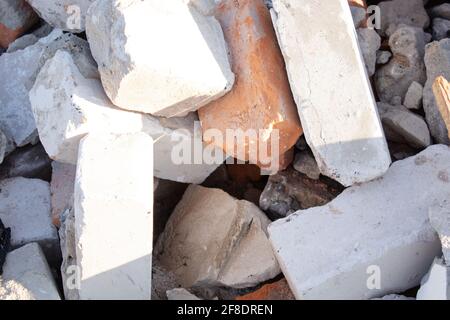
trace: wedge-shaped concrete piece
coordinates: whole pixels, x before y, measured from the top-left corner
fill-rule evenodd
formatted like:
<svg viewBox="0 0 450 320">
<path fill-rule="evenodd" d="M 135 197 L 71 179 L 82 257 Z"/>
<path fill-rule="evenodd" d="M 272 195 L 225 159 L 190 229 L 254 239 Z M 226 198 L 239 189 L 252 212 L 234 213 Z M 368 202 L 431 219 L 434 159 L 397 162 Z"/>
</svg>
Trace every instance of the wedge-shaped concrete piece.
<svg viewBox="0 0 450 320">
<path fill-rule="evenodd" d="M 124 135 L 88 135 L 81 141 L 78 161 L 74 195 L 75 219 L 76 260 L 80 271 L 80 282 L 79 295 L 80 299 L 150 299 L 151 295 L 152 236 L 153 222 L 153 141 L 146 133 Z"/>
<path fill-rule="evenodd" d="M 202 286 L 227 286 L 237 288 L 251 287 L 275 277 L 280 271 L 266 235 L 266 228 L 270 221 L 258 207 L 248 201 L 235 199 L 220 189 L 210 189 L 194 185 L 190 185 L 168 221 L 164 232 L 159 239 L 156 250 L 156 255 L 162 266 L 176 275 L 179 282 L 183 287 Z"/>
<path fill-rule="evenodd" d="M 215 18 L 204 14 L 188 1 L 176 0 L 171 1 L 149 0 L 144 1 L 132 0 L 98 0 L 89 8 L 86 23 L 86 31 L 93 55 L 99 66 L 103 85 L 107 94 L 115 105 L 125 109 L 138 111 L 166 117 L 181 116 L 193 111 L 222 96 L 230 90 L 234 82 L 234 77 L 229 64 L 226 45 L 220 25 Z"/>
<path fill-rule="evenodd" d="M 394 163 L 384 177 L 346 190 L 334 200 L 325 206 L 299 211 L 285 219 L 275 222 L 269 226 L 269 235 L 282 269 L 297 299 L 368 299 L 406 290 L 418 285 L 435 257 L 441 254 L 440 241 L 428 220 L 428 209 L 432 205 L 450 197 L 450 148 L 443 145 L 434 145 L 414 157 Z"/>
<path fill-rule="evenodd" d="M 288 74 L 307 142 L 312 149 L 320 169 L 323 174 L 332 178 L 347 186 L 376 178 L 385 173 L 391 162 L 386 142 L 378 115 L 376 106 L 356 37 L 350 10 L 346 0 L 321 1 L 311 0 L 273 0 L 273 18 L 278 34 L 281 49 L 285 58 Z M 318 52 L 327 52 L 322 57 Z"/>
<path fill-rule="evenodd" d="M 36 243 L 31 243 L 9 253 L 7 256 L 3 274 L 0 280 L 0 300 L 60 300 L 59 293 L 51 272 L 40 246 Z"/>
</svg>

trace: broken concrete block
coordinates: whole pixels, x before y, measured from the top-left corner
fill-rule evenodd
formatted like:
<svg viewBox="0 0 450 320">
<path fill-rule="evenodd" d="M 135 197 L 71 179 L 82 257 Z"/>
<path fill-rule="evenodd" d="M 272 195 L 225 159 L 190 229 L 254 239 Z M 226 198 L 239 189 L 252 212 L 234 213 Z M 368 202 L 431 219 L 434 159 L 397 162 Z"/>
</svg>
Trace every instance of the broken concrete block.
<svg viewBox="0 0 450 320">
<path fill-rule="evenodd" d="M 35 12 L 31 8 L 25 0 L 0 0 L 0 47 L 7 48 L 14 40 L 18 38 L 37 22 L 38 18 Z"/>
<path fill-rule="evenodd" d="M 414 81 L 410 86 L 408 89 L 404 99 L 403 105 L 409 109 L 419 110 L 422 106 L 423 90 L 423 86 L 419 83 Z"/>
<path fill-rule="evenodd" d="M 378 94 L 382 102 L 391 103 L 394 97 L 399 96 L 402 102 L 409 88 L 414 81 L 420 84 L 424 84 L 426 80 L 426 74 L 425 65 L 423 61 L 424 56 L 425 38 L 425 32 L 421 29 L 402 25 L 393 33 L 389 39 L 389 45 L 393 54 L 393 58 L 385 65 L 378 69 L 375 75 L 375 86 Z"/>
<path fill-rule="evenodd" d="M 30 145 L 17 149 L 6 157 L 0 168 L 0 179 L 11 178 L 16 177 L 33 178 L 50 181 L 51 175 L 51 160 L 46 153 L 41 143 L 34 145 Z"/>
<path fill-rule="evenodd" d="M 447 38 L 450 36 L 450 20 L 438 18 L 434 18 L 432 22 L 432 31 L 433 39 L 437 41 Z"/>
<path fill-rule="evenodd" d="M 389 166 L 391 161 L 383 132 L 361 54 L 358 49 L 358 45 L 347 1 L 288 1 L 274 0 L 274 23 L 278 32 L 280 45 L 286 61 L 291 86 L 297 105 L 306 139 L 312 150 L 322 174 L 331 177 L 346 186 L 374 179 L 383 174 Z M 323 59 L 317 59 L 317 47 L 334 53 Z M 336 87 L 337 82 L 352 84 Z M 311 37 L 312 34 L 321 34 L 321 37 Z"/>
<path fill-rule="evenodd" d="M 61 215 L 67 207 L 69 205 L 71 205 L 71 199 L 73 198 L 75 178 L 76 174 L 76 165 L 61 163 L 53 160 L 52 165 L 52 173 L 50 186 L 51 194 L 51 211 L 52 221 L 55 226 L 60 227 L 60 219 Z"/>
<path fill-rule="evenodd" d="M 0 181 L 0 217 L 6 226 L 11 227 L 11 246 L 14 248 L 33 242 L 38 242 L 49 260 L 54 261 L 59 257 L 59 242 L 56 230 L 51 221 L 50 208 L 50 191 L 49 184 L 42 180 L 18 177 Z"/>
<path fill-rule="evenodd" d="M 291 168 L 281 171 L 275 175 L 270 176 L 267 184 L 260 198 L 259 203 L 260 208 L 268 213 L 273 220 L 283 218 L 295 212 L 300 209 L 306 209 L 312 207 L 324 205 L 332 200 L 340 193 L 339 189 L 329 186 L 322 181 L 310 179 Z"/>
<path fill-rule="evenodd" d="M 45 63 L 36 79 L 35 83 L 29 94 L 30 101 L 40 138 L 49 156 L 54 160 L 76 165 L 79 141 L 87 133 L 103 132 L 122 133 L 140 132 L 144 126 L 144 119 L 141 114 L 125 111 L 114 106 L 104 93 L 101 83 L 98 79 L 85 78 L 76 65 L 70 53 L 61 50 Z"/>
<path fill-rule="evenodd" d="M 391 53 L 388 51 L 378 51 L 377 54 L 377 58 L 376 63 L 380 65 L 383 65 L 389 62 L 390 58 L 392 57 L 392 53 Z"/>
<path fill-rule="evenodd" d="M 190 185 L 169 219 L 164 232 L 159 239 L 155 250 L 156 256 L 162 266 L 175 274 L 182 287 L 204 286 L 209 287 L 225 286 L 235 288 L 251 287 L 275 277 L 280 271 L 266 235 L 266 228 L 270 221 L 256 206 L 244 200 L 236 200 L 220 189 L 210 189 L 194 185 Z"/>
<path fill-rule="evenodd" d="M 440 76 L 434 82 L 432 88 L 435 100 L 436 105 L 441 115 L 450 137 L 450 85 L 448 81 L 444 77 Z"/>
<path fill-rule="evenodd" d="M 283 279 L 278 281 L 274 283 L 264 285 L 259 289 L 255 291 L 245 295 L 237 297 L 236 300 L 296 300 L 292 293 L 286 280 L 287 279 Z"/>
<path fill-rule="evenodd" d="M 383 103 L 379 103 L 379 111 L 385 131 L 388 140 L 401 143 L 405 142 L 415 148 L 423 148 L 428 147 L 431 143 L 431 136 L 427 124 L 423 118 L 401 105 L 397 106 L 392 106 Z"/>
<path fill-rule="evenodd" d="M 363 27 L 362 26 L 365 21 L 366 21 L 367 11 L 366 9 L 362 7 L 352 6 L 350 7 L 352 15 L 352 16 L 354 23 L 355 28 Z"/>
<path fill-rule="evenodd" d="M 166 293 L 168 300 L 202 300 L 187 290 L 183 288 L 174 288 L 176 289 L 168 290 Z"/>
<path fill-rule="evenodd" d="M 4 272 L 0 281 L 0 300 L 60 300 L 58 289 L 46 260 L 40 246 L 36 243 L 31 243 L 11 252 L 7 255 L 6 262 L 4 266 Z"/>
<path fill-rule="evenodd" d="M 421 282 L 421 286 L 417 294 L 416 300 L 450 300 L 450 267 L 446 266 L 443 260 L 439 258 L 435 258 L 428 274 L 423 278 Z"/>
<path fill-rule="evenodd" d="M 0 127 L 7 137 L 13 141 L 17 146 L 23 146 L 29 143 L 37 141 L 37 133 L 35 121 L 31 108 L 28 93 L 33 84 L 40 69 L 49 57 L 50 59 L 58 49 L 62 49 L 72 52 L 78 57 L 76 61 L 79 66 L 89 65 L 86 60 L 93 58 L 87 56 L 89 49 L 88 43 L 84 40 L 70 34 L 64 34 L 59 30 L 55 30 L 51 34 L 25 49 L 1 55 L 0 60 L 0 72 L 3 76 L 4 81 L 0 82 L 0 105 L 2 106 L 0 114 Z M 85 71 L 92 73 L 91 69 Z"/>
<path fill-rule="evenodd" d="M 282 269 L 297 299 L 368 299 L 396 292 L 403 292 L 418 285 L 435 257 L 441 253 L 440 241 L 428 220 L 428 210 L 431 205 L 449 198 L 450 192 L 450 148 L 443 145 L 433 145 L 414 157 L 395 162 L 386 174 L 380 179 L 347 189 L 339 196 L 327 205 L 297 212 L 285 219 L 272 223 L 269 228 L 270 239 Z"/>
<path fill-rule="evenodd" d="M 153 140 L 145 132 L 126 135 L 90 134 L 81 140 L 78 159 L 74 198 L 75 222 L 76 259 L 80 274 L 79 298 L 84 300 L 91 299 L 151 299 L 151 277 L 153 213 Z"/>
<path fill-rule="evenodd" d="M 366 67 L 369 77 L 373 76 L 375 72 L 376 62 L 377 56 L 377 52 L 381 45 L 381 38 L 378 34 L 374 29 L 366 28 L 357 29 L 357 33 L 360 47 L 365 63 Z"/>
<path fill-rule="evenodd" d="M 443 4 L 433 7 L 430 11 L 430 15 L 433 17 L 439 17 L 445 19 L 450 20 L 450 3 L 443 3 Z"/>
<path fill-rule="evenodd" d="M 213 16 L 204 15 L 186 1 L 160 1 L 156 0 L 142 1 L 99 0 L 90 7 L 87 14 L 86 31 L 93 55 L 98 63 L 103 85 L 108 96 L 115 105 L 125 109 L 143 112 L 165 117 L 182 116 L 203 106 L 227 93 L 234 84 L 234 76 L 230 68 L 227 53 L 227 48 L 220 25 Z M 150 45 L 149 38 L 154 45 Z"/>
<path fill-rule="evenodd" d="M 433 138 L 439 143 L 450 145 L 449 132 L 443 118 L 444 114 L 441 114 L 440 110 L 433 93 L 432 87 L 437 77 L 442 76 L 447 79 L 450 79 L 450 39 L 443 39 L 443 40 L 430 43 L 426 46 L 425 61 L 427 72 L 427 80 L 424 88 L 423 101 L 423 105 L 426 116 L 426 120 L 429 126 Z"/>
<path fill-rule="evenodd" d="M 378 4 L 381 15 L 381 31 L 382 35 L 386 34 L 391 34 L 399 25 L 403 24 L 423 29 L 427 28 L 430 24 L 430 20 L 424 6 L 423 0 L 395 0 L 391 1 L 383 1 Z"/>
<path fill-rule="evenodd" d="M 318 180 L 320 176 L 320 171 L 314 158 L 309 152 L 300 152 L 296 154 L 295 160 L 293 164 L 294 169 L 301 173 L 305 174 L 309 178 L 314 180 Z"/>
<path fill-rule="evenodd" d="M 234 0 L 227 0 L 220 3 L 216 11 L 216 15 L 222 26 L 230 50 L 233 71 L 236 76 L 236 83 L 232 91 L 220 99 L 199 110 L 199 117 L 201 121 L 205 140 L 210 141 L 221 148 L 228 154 L 239 160 L 246 161 L 263 166 L 272 164 L 277 167 L 282 166 L 283 156 L 295 143 L 302 132 L 294 101 L 289 88 L 289 84 L 282 55 L 276 41 L 276 36 L 270 18 L 270 13 L 262 1 L 240 0 L 237 7 Z M 223 137 L 228 136 L 228 132 L 232 133 L 236 138 L 215 140 L 206 134 L 214 130 L 219 130 Z M 267 151 L 262 157 L 261 150 Z M 241 138 L 238 133 L 243 133 Z"/>
<path fill-rule="evenodd" d="M 178 283 L 177 283 L 175 275 L 171 272 L 163 268 L 156 259 L 153 259 L 152 274 L 152 300 L 167 300 L 167 291 L 180 287 Z"/>
<path fill-rule="evenodd" d="M 435 205 L 430 208 L 429 213 L 430 222 L 432 226 L 438 234 L 441 241 L 442 251 L 444 255 L 445 263 L 450 267 L 450 203 L 446 200 L 441 203 Z"/>
<path fill-rule="evenodd" d="M 39 15 L 44 20 L 52 26 L 59 29 L 72 32 L 83 32 L 85 29 L 85 17 L 89 6 L 96 0 L 55 0 L 51 1 L 45 0 L 27 0 L 28 2 Z"/>
</svg>

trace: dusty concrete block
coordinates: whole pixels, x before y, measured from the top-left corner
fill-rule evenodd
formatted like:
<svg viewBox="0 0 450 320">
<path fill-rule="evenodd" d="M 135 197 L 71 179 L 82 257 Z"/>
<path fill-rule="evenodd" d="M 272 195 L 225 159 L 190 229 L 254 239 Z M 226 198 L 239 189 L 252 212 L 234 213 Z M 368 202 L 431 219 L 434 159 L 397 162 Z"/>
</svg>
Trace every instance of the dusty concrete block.
<svg viewBox="0 0 450 320">
<path fill-rule="evenodd" d="M 409 88 L 414 81 L 422 85 L 426 80 L 426 73 L 424 61 L 425 34 L 423 29 L 402 25 L 389 37 L 389 45 L 393 53 L 393 57 L 388 63 L 377 70 L 374 80 L 376 89 L 381 101 L 391 103 L 394 97 L 398 96 L 402 102 Z"/>
<path fill-rule="evenodd" d="M 424 6 L 423 0 L 395 0 L 391 1 L 383 1 L 378 4 L 380 8 L 381 18 L 381 32 L 384 33 L 391 34 L 399 25 L 403 24 L 424 29 L 428 27 L 430 23 L 430 20 Z"/>
<path fill-rule="evenodd" d="M 75 165 L 62 163 L 53 160 L 52 165 L 52 173 L 50 185 L 51 197 L 51 211 L 52 221 L 55 226 L 60 227 L 60 218 L 67 206 L 73 204 L 74 182 L 75 184 L 76 167 Z"/>
<path fill-rule="evenodd" d="M 151 278 L 153 211 L 153 141 L 149 135 L 142 133 L 125 135 L 90 134 L 81 140 L 74 193 L 75 223 L 76 259 L 80 272 L 80 284 L 79 293 L 80 299 L 151 299 Z"/>
<path fill-rule="evenodd" d="M 423 118 L 401 105 L 396 106 L 392 106 L 383 103 L 379 103 L 379 111 L 386 134 L 388 140 L 403 143 L 405 142 L 415 148 L 421 148 L 428 147 L 432 142 L 430 133 L 427 124 Z"/>
<path fill-rule="evenodd" d="M 175 275 L 171 272 L 163 268 L 156 259 L 153 259 L 152 274 L 152 300 L 167 300 L 167 291 L 180 287 L 176 280 Z M 155 219 L 156 222 L 156 216 Z"/>
<path fill-rule="evenodd" d="M 281 52 L 277 44 L 276 37 L 268 10 L 262 1 L 240 0 L 237 7 L 234 0 L 225 0 L 218 6 L 216 15 L 222 26 L 230 51 L 233 72 L 236 76 L 236 83 L 231 92 L 199 110 L 199 116 L 204 134 L 210 130 L 219 130 L 224 138 L 230 130 L 237 135 L 238 131 L 245 133 L 245 138 L 240 138 L 218 141 L 211 139 L 213 143 L 235 158 L 264 166 L 270 163 L 278 167 L 283 167 L 283 156 L 295 143 L 302 132 L 295 105 L 290 89 Z M 261 159 L 259 150 L 267 150 L 266 159 Z M 209 141 L 210 137 L 205 135 L 205 140 Z M 274 139 L 278 144 L 274 144 Z"/>
<path fill-rule="evenodd" d="M 421 282 L 421 286 L 417 294 L 416 300 L 450 300 L 450 267 L 446 266 L 443 260 L 437 257 L 433 262 L 433 263 L 427 275 L 423 278 Z"/>
<path fill-rule="evenodd" d="M 85 17 L 89 6 L 96 0 L 55 0 L 51 1 L 45 0 L 27 0 L 28 2 L 39 15 L 44 20 L 52 26 L 59 29 L 72 32 L 83 32 L 85 28 Z"/>
<path fill-rule="evenodd" d="M 14 40 L 18 38 L 37 22 L 38 18 L 35 12 L 31 8 L 25 0 L 0 0 L 0 47 L 7 48 Z"/>
<path fill-rule="evenodd" d="M 430 15 L 433 17 L 439 17 L 441 18 L 450 20 L 450 3 L 443 3 L 443 4 L 433 7 L 430 11 Z"/>
<path fill-rule="evenodd" d="M 24 49 L 29 46 L 35 44 L 39 39 L 38 37 L 33 34 L 27 34 L 17 39 L 12 43 L 9 46 L 6 52 L 9 53 Z"/>
<path fill-rule="evenodd" d="M 376 63 L 380 65 L 384 65 L 384 64 L 388 63 L 392 56 L 392 53 L 388 51 L 378 51 L 377 54 L 377 58 Z"/>
<path fill-rule="evenodd" d="M 430 208 L 429 213 L 430 222 L 432 226 L 438 234 L 441 241 L 442 251 L 444 255 L 445 263 L 450 267 L 450 203 L 446 200 L 441 203 L 435 205 Z"/>
<path fill-rule="evenodd" d="M 432 88 L 435 100 L 436 105 L 438 109 L 446 127 L 450 138 L 450 85 L 448 81 L 444 77 L 440 76 L 434 82 Z"/>
<path fill-rule="evenodd" d="M 213 16 L 204 15 L 186 1 L 162 1 L 155 0 L 141 1 L 101 0 L 96 2 L 89 8 L 86 23 L 86 30 L 93 55 L 98 63 L 103 85 L 108 96 L 114 104 L 122 108 L 167 117 L 182 116 L 201 107 L 222 96 L 230 90 L 234 82 L 234 76 L 230 69 L 227 53 L 227 49 L 219 23 Z"/>
<path fill-rule="evenodd" d="M 424 88 L 423 101 L 423 105 L 426 115 L 426 119 L 433 137 L 437 142 L 450 145 L 449 132 L 444 121 L 443 117 L 446 114 L 441 114 L 440 110 L 433 93 L 432 87 L 437 77 L 441 76 L 447 79 L 450 79 L 450 39 L 443 39 L 443 40 L 430 43 L 426 46 L 425 61 L 427 72 L 427 80 Z"/>
<path fill-rule="evenodd" d="M 365 63 L 366 67 L 369 77 L 373 76 L 375 72 L 376 62 L 377 56 L 377 52 L 381 45 L 381 38 L 378 34 L 374 29 L 365 28 L 357 29 L 357 33 L 360 47 Z"/>
<path fill-rule="evenodd" d="M 366 19 L 367 13 L 366 9 L 361 7 L 353 6 L 350 7 L 352 15 L 352 16 L 354 23 L 355 28 L 358 28 L 362 26 Z"/>
<path fill-rule="evenodd" d="M 420 83 L 413 81 L 407 91 L 403 104 L 403 105 L 409 109 L 414 109 L 416 110 L 421 109 L 422 105 L 423 91 L 423 87 Z"/>
<path fill-rule="evenodd" d="M 280 45 L 286 61 L 291 86 L 297 105 L 306 139 L 311 147 L 321 172 L 347 186 L 379 177 L 387 170 L 391 161 L 373 96 L 357 41 L 349 8 L 346 0 L 321 2 L 308 0 L 300 2 L 296 1 L 274 0 L 274 23 L 278 32 Z M 323 59 L 317 59 L 317 47 L 332 53 Z M 322 33 L 323 37 L 311 37 L 312 34 Z M 349 85 L 336 87 L 335 83 L 346 83 Z"/>
<path fill-rule="evenodd" d="M 433 39 L 438 41 L 446 38 L 450 37 L 450 20 L 438 18 L 434 18 L 432 22 L 432 33 Z"/>
<path fill-rule="evenodd" d="M 36 124 L 30 104 L 28 93 L 33 84 L 40 69 L 48 59 L 52 57 L 56 51 L 60 49 L 75 53 L 77 57 L 76 63 L 87 73 L 92 73 L 92 70 L 87 70 L 84 66 L 90 65 L 92 58 L 86 54 L 89 52 L 89 46 L 86 41 L 70 34 L 64 34 L 59 30 L 55 30 L 51 34 L 25 49 L 1 55 L 0 60 L 0 72 L 3 76 L 4 81 L 0 82 L 0 104 L 2 107 L 0 114 L 0 127 L 7 137 L 13 141 L 17 146 L 23 146 L 29 143 L 36 142 L 37 136 Z"/>
<path fill-rule="evenodd" d="M 297 299 L 368 299 L 396 292 L 403 292 L 418 285 L 434 259 L 441 251 L 440 241 L 428 220 L 428 210 L 431 205 L 449 198 L 450 194 L 450 148 L 443 145 L 433 145 L 414 157 L 395 162 L 384 176 L 377 180 L 349 188 L 327 205 L 298 212 L 285 219 L 274 222 L 269 227 L 270 239 L 282 269 Z"/>
<path fill-rule="evenodd" d="M 31 243 L 9 253 L 4 266 L 4 272 L 0 281 L 0 300 L 60 300 L 60 298 L 57 287 L 44 255 L 41 249 L 37 243 Z"/>
<path fill-rule="evenodd" d="M 236 200 L 220 189 L 210 189 L 194 185 L 190 185 L 169 219 L 164 232 L 159 239 L 155 251 L 157 258 L 163 267 L 175 274 L 182 287 L 204 286 L 208 287 L 223 286 L 236 288 L 251 287 L 275 277 L 280 271 L 266 235 L 266 228 L 270 221 L 258 207 L 244 200 Z"/>
<path fill-rule="evenodd" d="M 300 152 L 296 154 L 295 159 L 293 165 L 294 169 L 301 173 L 305 174 L 309 178 L 314 180 L 318 180 L 320 176 L 320 171 L 314 158 L 309 152 Z"/>
<path fill-rule="evenodd" d="M 0 217 L 4 224 L 11 228 L 11 246 L 14 248 L 33 242 L 39 242 L 48 259 L 54 261 L 59 257 L 59 243 L 56 228 L 52 225 L 50 211 L 50 191 L 49 184 L 41 180 L 18 177 L 4 180 L 0 182 Z"/>
<path fill-rule="evenodd" d="M 114 106 L 104 93 L 100 80 L 85 77 L 75 63 L 70 53 L 66 51 L 58 50 L 52 59 L 48 60 L 42 68 L 29 94 L 32 109 L 40 138 L 49 156 L 57 161 L 76 165 L 79 141 L 87 133 L 103 132 L 122 133 L 140 132 L 144 126 L 144 118 L 141 114 L 125 111 Z"/>
</svg>

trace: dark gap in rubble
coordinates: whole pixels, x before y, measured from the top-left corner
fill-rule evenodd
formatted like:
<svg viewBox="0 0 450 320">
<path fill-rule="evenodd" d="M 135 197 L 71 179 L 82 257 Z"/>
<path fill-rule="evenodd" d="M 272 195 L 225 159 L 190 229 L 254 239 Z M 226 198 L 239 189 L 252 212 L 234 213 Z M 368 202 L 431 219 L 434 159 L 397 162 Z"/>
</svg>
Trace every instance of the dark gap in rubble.
<svg viewBox="0 0 450 320">
<path fill-rule="evenodd" d="M 3 272 L 2 268 L 4 263 L 5 263 L 6 257 L 7 254 L 10 249 L 11 230 L 10 228 L 6 228 L 0 218 L 0 276 Z"/>
</svg>

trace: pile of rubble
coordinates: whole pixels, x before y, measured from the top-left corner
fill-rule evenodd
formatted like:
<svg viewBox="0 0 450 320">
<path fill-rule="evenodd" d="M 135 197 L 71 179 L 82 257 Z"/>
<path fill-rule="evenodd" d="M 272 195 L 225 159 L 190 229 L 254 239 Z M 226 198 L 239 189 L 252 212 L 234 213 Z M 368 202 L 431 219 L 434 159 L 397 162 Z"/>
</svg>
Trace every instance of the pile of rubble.
<svg viewBox="0 0 450 320">
<path fill-rule="evenodd" d="M 362 299 L 450 299 L 450 4 L 445 1 L 407 0 L 374 1 L 354 0 L 164 0 L 0 0 L 0 295 L 0 299 Z"/>
</svg>

